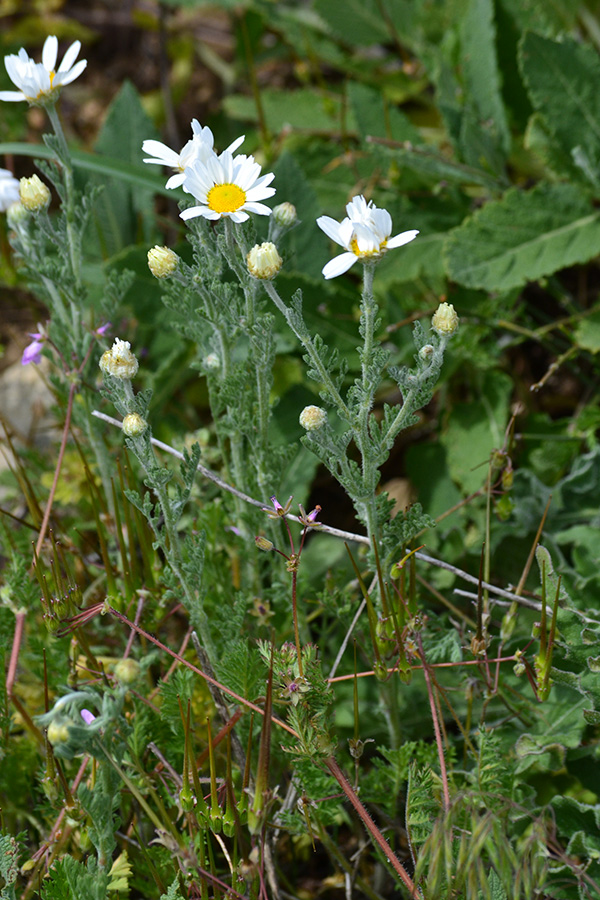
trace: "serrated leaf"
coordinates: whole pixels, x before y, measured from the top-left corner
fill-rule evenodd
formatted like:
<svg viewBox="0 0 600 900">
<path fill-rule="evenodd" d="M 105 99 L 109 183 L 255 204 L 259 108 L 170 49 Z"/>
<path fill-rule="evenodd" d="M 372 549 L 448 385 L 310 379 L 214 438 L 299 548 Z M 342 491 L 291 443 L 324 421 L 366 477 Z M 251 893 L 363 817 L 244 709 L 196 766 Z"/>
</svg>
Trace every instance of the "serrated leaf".
<svg viewBox="0 0 600 900">
<path fill-rule="evenodd" d="M 478 125 L 492 136 L 497 149 L 506 154 L 510 147 L 510 134 L 501 93 L 500 77 L 498 70 L 495 41 L 494 10 L 492 0 L 470 0 L 466 13 L 461 19 L 461 42 L 463 75 L 468 94 L 477 112 Z"/>
<path fill-rule="evenodd" d="M 525 35 L 521 45 L 520 62 L 523 77 L 533 104 L 542 114 L 550 130 L 556 135 L 565 152 L 576 161 L 585 159 L 592 169 L 597 170 L 600 163 L 600 94 L 597 87 L 600 82 L 600 61 L 596 50 L 570 38 L 558 41 L 530 32 Z M 573 153 L 579 147 L 579 154 Z M 586 166 L 580 166 L 585 173 Z"/>
<path fill-rule="evenodd" d="M 145 240 L 150 240 L 149 228 L 153 218 L 153 198 L 149 191 L 124 189 L 122 183 L 103 180 L 104 190 L 96 202 L 95 213 L 101 244 L 105 253 L 114 254 L 136 240 L 139 223 L 146 229 Z M 142 159 L 142 144 L 145 139 L 157 137 L 153 124 L 143 109 L 138 93 L 130 82 L 126 81 L 113 101 L 95 145 L 96 152 L 111 154 L 127 163 L 134 164 Z"/>
<path fill-rule="evenodd" d="M 588 261 L 600 253 L 600 215 L 578 188 L 572 185 L 543 183 L 527 193 L 516 188 L 509 190 L 501 200 L 490 202 L 448 235 L 445 249 L 449 277 L 468 287 L 503 292 L 516 288 L 566 267 Z"/>
<path fill-rule="evenodd" d="M 315 226 L 315 221 L 322 211 L 316 194 L 297 161 L 289 152 L 283 152 L 273 169 L 276 179 L 278 202 L 289 201 L 295 205 L 300 222 L 284 238 L 283 245 L 289 253 L 289 261 L 290 267 L 308 276 L 321 279 L 321 270 L 328 258 L 328 248 L 321 231 Z"/>
</svg>

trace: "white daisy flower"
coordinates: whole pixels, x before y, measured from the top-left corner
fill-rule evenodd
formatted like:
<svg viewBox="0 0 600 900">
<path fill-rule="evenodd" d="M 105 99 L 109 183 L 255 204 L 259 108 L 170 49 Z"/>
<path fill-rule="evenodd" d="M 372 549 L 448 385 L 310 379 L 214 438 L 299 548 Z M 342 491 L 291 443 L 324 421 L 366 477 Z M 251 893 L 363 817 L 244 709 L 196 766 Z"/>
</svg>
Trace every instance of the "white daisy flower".
<svg viewBox="0 0 600 900">
<path fill-rule="evenodd" d="M 326 264 L 322 271 L 324 278 L 330 279 L 346 272 L 358 260 L 364 261 L 380 259 L 387 250 L 399 247 L 412 241 L 418 234 L 418 230 L 407 231 L 390 238 L 392 227 L 392 218 L 387 210 L 377 208 L 372 201 L 367 202 L 363 196 L 359 195 L 351 200 L 346 207 L 347 217 L 340 223 L 328 216 L 322 216 L 317 219 L 318 226 L 334 241 L 345 248 L 346 252 L 341 254 Z"/>
<path fill-rule="evenodd" d="M 191 124 L 193 133 L 192 139 L 187 142 L 178 154 L 163 143 L 155 140 L 147 140 L 143 142 L 142 149 L 151 156 L 142 160 L 146 163 L 169 166 L 176 172 L 166 183 L 166 189 L 174 189 L 184 184 L 185 170 L 196 161 L 205 162 L 214 154 L 214 137 L 211 129 L 207 126 L 202 127 L 197 119 L 193 119 Z M 243 142 L 246 136 L 240 136 L 226 150 L 233 153 Z"/>
<path fill-rule="evenodd" d="M 233 222 L 240 223 L 247 220 L 250 212 L 262 215 L 270 215 L 272 210 L 259 201 L 266 199 L 274 195 L 275 189 L 268 186 L 274 177 L 273 172 L 260 176 L 261 168 L 252 156 L 240 155 L 234 158 L 230 151 L 224 151 L 219 157 L 215 155 L 204 163 L 198 162 L 186 169 L 184 187 L 201 204 L 182 211 L 179 215 L 185 220 L 199 215 L 211 220 L 217 220 L 222 216 L 228 216 Z"/>
<path fill-rule="evenodd" d="M 56 36 L 49 36 L 43 46 L 41 63 L 35 63 L 22 47 L 18 53 L 5 56 L 5 66 L 10 79 L 20 89 L 16 91 L 0 91 L 0 100 L 11 101 L 27 100 L 31 104 L 42 105 L 48 101 L 52 101 L 63 86 L 72 82 L 82 73 L 88 63 L 85 59 L 74 64 L 81 47 L 80 41 L 75 41 L 66 52 L 57 71 L 56 67 L 58 43 Z"/>
<path fill-rule="evenodd" d="M 20 198 L 20 184 L 11 171 L 0 167 L 0 212 L 6 212 L 12 204 L 19 202 Z"/>
</svg>

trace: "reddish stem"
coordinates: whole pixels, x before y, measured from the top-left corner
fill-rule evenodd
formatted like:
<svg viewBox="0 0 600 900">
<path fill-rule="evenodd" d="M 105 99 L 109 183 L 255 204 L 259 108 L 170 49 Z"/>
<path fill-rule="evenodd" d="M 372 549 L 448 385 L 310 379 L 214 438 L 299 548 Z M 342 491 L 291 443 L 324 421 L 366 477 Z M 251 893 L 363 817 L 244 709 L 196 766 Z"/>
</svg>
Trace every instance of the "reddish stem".
<svg viewBox="0 0 600 900">
<path fill-rule="evenodd" d="M 417 633 L 416 638 L 419 648 L 419 652 L 423 665 L 423 671 L 426 683 L 433 723 L 440 766 L 444 798 L 444 807 L 447 812 L 450 807 L 450 802 L 447 773 L 442 740 L 440 728 L 431 679 L 424 651 L 421 635 Z"/>
<path fill-rule="evenodd" d="M 341 768 L 332 756 L 325 760 L 325 765 L 336 780 L 361 819 L 363 823 L 394 869 L 410 892 L 411 897 L 418 897 L 417 887 L 408 874 L 376 825 L 367 810 L 361 802 Z"/>
</svg>

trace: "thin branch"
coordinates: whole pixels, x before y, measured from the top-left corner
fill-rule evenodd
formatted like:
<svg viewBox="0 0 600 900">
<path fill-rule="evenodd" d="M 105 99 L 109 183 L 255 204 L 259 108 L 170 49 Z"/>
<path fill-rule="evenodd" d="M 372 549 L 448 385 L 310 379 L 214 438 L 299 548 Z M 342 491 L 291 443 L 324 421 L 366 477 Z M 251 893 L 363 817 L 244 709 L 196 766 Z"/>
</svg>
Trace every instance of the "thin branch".
<svg viewBox="0 0 600 900">
<path fill-rule="evenodd" d="M 439 568 L 445 569 L 464 581 L 481 586 L 497 596 L 506 598 L 528 607 L 537 609 L 537 606 L 532 606 L 533 602 L 520 597 L 513 593 L 486 582 L 480 582 L 479 578 L 471 575 L 456 567 L 446 562 L 417 551 L 414 555 L 417 559 Z M 197 470 L 201 475 L 214 483 L 219 487 L 248 503 L 260 509 L 264 509 L 264 501 L 256 500 L 224 481 L 213 471 L 198 463 Z M 369 540 L 367 536 L 349 532 L 329 526 L 323 523 L 316 531 L 346 540 L 364 544 L 369 546 Z M 181 460 L 185 459 L 184 455 L 173 447 L 152 437 L 151 443 L 158 448 Z M 122 422 L 97 410 L 93 410 L 92 415 L 118 428 L 122 428 Z M 285 518 L 301 523 L 298 517 L 288 513 Z"/>
</svg>

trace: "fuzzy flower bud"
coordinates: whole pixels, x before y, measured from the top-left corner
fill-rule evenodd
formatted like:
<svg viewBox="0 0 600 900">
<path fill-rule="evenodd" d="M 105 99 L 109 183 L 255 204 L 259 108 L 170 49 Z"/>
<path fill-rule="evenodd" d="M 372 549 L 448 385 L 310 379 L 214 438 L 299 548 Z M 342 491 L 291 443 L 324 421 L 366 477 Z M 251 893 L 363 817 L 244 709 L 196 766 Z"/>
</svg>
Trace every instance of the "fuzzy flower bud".
<svg viewBox="0 0 600 900">
<path fill-rule="evenodd" d="M 179 257 L 174 251 L 167 247 L 156 246 L 147 252 L 149 270 L 157 279 L 165 278 L 172 274 L 177 268 L 179 261 Z"/>
<path fill-rule="evenodd" d="M 210 370 L 216 370 L 220 368 L 221 362 L 219 356 L 215 353 L 210 353 L 205 357 L 203 361 L 206 368 Z"/>
<path fill-rule="evenodd" d="M 125 416 L 123 420 L 122 427 L 123 433 L 130 438 L 136 438 L 141 436 L 147 429 L 148 425 L 145 419 L 137 413 L 130 413 Z"/>
<path fill-rule="evenodd" d="M 7 223 L 11 229 L 16 230 L 30 217 L 28 212 L 21 202 L 16 202 L 11 204 L 7 211 Z"/>
<path fill-rule="evenodd" d="M 140 672 L 140 665 L 135 659 L 130 658 L 119 660 L 114 667 L 114 674 L 118 681 L 125 686 L 129 686 L 135 682 L 139 676 Z"/>
<path fill-rule="evenodd" d="M 260 245 L 255 245 L 247 255 L 246 259 L 249 272 L 255 278 L 263 280 L 270 280 L 280 271 L 283 261 L 279 254 L 275 245 L 271 242 L 265 242 Z"/>
<path fill-rule="evenodd" d="M 40 179 L 36 174 L 28 178 L 21 178 L 19 184 L 19 192 L 22 205 L 30 212 L 37 212 L 47 208 L 50 202 L 51 196 L 50 190 Z"/>
<path fill-rule="evenodd" d="M 322 427 L 327 422 L 327 414 L 325 410 L 314 405 L 309 405 L 303 409 L 300 415 L 299 420 L 300 425 L 308 432 L 316 430 Z"/>
<path fill-rule="evenodd" d="M 430 344 L 425 344 L 419 351 L 419 356 L 421 360 L 425 361 L 429 360 L 434 352 L 434 347 Z"/>
<path fill-rule="evenodd" d="M 297 214 L 296 207 L 291 203 L 286 201 L 276 206 L 273 210 L 273 217 L 277 225 L 284 228 L 290 228 L 297 220 Z"/>
<path fill-rule="evenodd" d="M 47 730 L 47 735 L 49 743 L 53 746 L 62 743 L 66 743 L 69 739 L 69 730 L 68 726 L 70 723 L 64 720 L 60 722 L 51 722 Z"/>
<path fill-rule="evenodd" d="M 449 336 L 455 333 L 458 328 L 459 322 L 459 318 L 452 304 L 446 302 L 442 302 L 432 318 L 432 328 L 440 335 L 445 335 Z"/>
<path fill-rule="evenodd" d="M 107 374 L 119 379 L 130 379 L 134 377 L 138 370 L 138 361 L 130 349 L 130 342 L 115 338 L 113 347 L 103 353 L 99 363 L 100 368 L 103 373 Z"/>
</svg>

